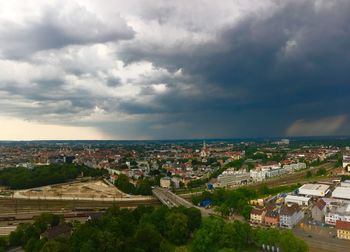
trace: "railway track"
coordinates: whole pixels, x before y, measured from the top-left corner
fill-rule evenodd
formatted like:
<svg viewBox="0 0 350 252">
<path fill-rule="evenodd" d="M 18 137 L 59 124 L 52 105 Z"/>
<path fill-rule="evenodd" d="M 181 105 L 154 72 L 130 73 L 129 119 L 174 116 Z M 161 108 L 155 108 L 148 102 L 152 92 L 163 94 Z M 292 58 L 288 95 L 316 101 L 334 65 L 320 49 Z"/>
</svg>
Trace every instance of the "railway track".
<svg viewBox="0 0 350 252">
<path fill-rule="evenodd" d="M 112 206 L 127 207 L 136 207 L 141 205 L 154 206 L 160 205 L 160 202 L 156 199 L 138 200 L 108 201 L 96 201 L 78 200 L 74 201 L 70 200 L 50 200 L 26 199 L 4 198 L 0 198 L 0 216 L 17 215 L 23 213 L 25 214 L 29 212 L 60 212 L 73 211 L 78 208 L 87 209 L 91 209 L 96 210 L 105 209 Z"/>
</svg>

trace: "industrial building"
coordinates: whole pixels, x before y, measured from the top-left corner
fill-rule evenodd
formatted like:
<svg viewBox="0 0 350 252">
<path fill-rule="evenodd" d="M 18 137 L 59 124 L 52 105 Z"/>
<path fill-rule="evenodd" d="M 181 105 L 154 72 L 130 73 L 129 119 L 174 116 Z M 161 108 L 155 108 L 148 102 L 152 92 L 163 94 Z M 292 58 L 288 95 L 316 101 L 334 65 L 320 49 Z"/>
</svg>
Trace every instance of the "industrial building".
<svg viewBox="0 0 350 252">
<path fill-rule="evenodd" d="M 327 195 L 329 191 L 329 186 L 324 184 L 305 184 L 298 189 L 298 194 L 301 195 L 316 197 L 323 197 Z"/>
<path fill-rule="evenodd" d="M 333 199 L 334 198 L 350 200 L 350 187 L 346 186 L 347 187 L 343 186 L 338 186 L 340 187 L 336 187 L 332 194 Z"/>
<path fill-rule="evenodd" d="M 285 198 L 285 202 L 286 204 L 291 203 L 295 203 L 299 205 L 300 206 L 308 206 L 310 202 L 311 198 L 307 197 L 292 195 L 287 195 Z"/>
</svg>

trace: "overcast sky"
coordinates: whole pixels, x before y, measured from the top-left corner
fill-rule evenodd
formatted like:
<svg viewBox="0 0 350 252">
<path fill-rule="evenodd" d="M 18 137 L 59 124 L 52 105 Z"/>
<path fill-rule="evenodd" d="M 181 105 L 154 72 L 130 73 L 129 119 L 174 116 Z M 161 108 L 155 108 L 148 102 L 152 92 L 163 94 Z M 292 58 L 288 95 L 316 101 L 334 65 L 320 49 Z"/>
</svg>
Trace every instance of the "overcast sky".
<svg viewBox="0 0 350 252">
<path fill-rule="evenodd" d="M 206 0 L 146 1 L 120 0 L 33 1 L 12 0 L 0 2 L 0 139 L 144 139 L 209 138 L 275 136 L 334 135 L 350 135 L 350 0 L 242 0 L 218 1 Z"/>
</svg>

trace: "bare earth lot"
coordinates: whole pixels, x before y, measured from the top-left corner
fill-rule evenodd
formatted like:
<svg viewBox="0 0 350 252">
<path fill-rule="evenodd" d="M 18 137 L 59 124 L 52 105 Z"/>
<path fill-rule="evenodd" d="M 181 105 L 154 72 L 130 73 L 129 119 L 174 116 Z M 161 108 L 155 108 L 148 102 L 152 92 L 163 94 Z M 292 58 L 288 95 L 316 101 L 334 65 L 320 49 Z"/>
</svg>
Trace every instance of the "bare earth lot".
<svg viewBox="0 0 350 252">
<path fill-rule="evenodd" d="M 60 199 L 92 199 L 96 200 L 101 199 L 118 199 L 122 198 L 131 197 L 120 191 L 113 185 L 109 184 L 102 180 L 95 180 L 97 181 L 79 182 L 67 183 L 42 187 L 33 189 L 19 190 L 14 193 L 14 198 L 30 198 L 53 199 L 55 198 Z"/>
</svg>

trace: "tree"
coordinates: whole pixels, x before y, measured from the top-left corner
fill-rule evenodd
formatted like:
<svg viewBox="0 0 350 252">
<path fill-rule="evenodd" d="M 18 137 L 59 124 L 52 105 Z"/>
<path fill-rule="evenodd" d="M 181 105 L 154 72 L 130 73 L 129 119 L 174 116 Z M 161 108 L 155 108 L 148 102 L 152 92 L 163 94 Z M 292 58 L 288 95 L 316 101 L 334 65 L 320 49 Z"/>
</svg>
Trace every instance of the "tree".
<svg viewBox="0 0 350 252">
<path fill-rule="evenodd" d="M 228 217 L 230 214 L 230 208 L 226 205 L 228 204 L 225 203 L 221 204 L 222 205 L 216 207 L 215 210 L 216 212 L 221 213 L 219 214 L 223 217 Z"/>
<path fill-rule="evenodd" d="M 311 178 L 312 177 L 312 173 L 309 169 L 309 172 L 308 170 L 305 176 L 307 177 L 305 178 Z"/>
<path fill-rule="evenodd" d="M 201 213 L 199 209 L 192 207 L 190 208 L 181 208 L 183 213 L 187 216 L 188 220 L 188 229 L 192 232 L 200 227 L 202 219 Z"/>
<path fill-rule="evenodd" d="M 187 240 L 189 236 L 188 221 L 188 219 L 186 215 L 180 212 L 171 212 L 167 215 L 165 219 L 166 225 L 166 229 L 165 234 L 168 239 L 175 244 L 178 245 L 184 244 Z"/>
<path fill-rule="evenodd" d="M 152 189 L 153 183 L 148 179 L 141 179 L 138 184 L 136 189 L 136 193 L 142 195 L 152 195 Z"/>
<path fill-rule="evenodd" d="M 66 245 L 54 240 L 47 241 L 40 251 L 41 252 L 67 252 L 67 247 Z"/>
<path fill-rule="evenodd" d="M 146 252 L 154 252 L 159 251 L 160 244 L 162 240 L 161 236 L 154 225 L 146 223 L 148 224 L 145 224 L 139 225 L 136 231 L 135 238 L 138 247 Z"/>
<path fill-rule="evenodd" d="M 225 224 L 222 219 L 211 218 L 207 218 L 203 220 L 201 228 L 195 233 L 194 238 L 192 243 L 193 249 L 193 251 L 198 252 L 210 252 L 217 251 L 219 247 L 219 243 L 220 239 L 222 236 L 223 232 L 223 228 Z"/>
<path fill-rule="evenodd" d="M 244 206 L 241 212 L 241 215 L 246 219 L 244 220 L 249 220 L 250 216 L 250 215 L 252 208 L 251 206 L 247 204 L 247 205 Z"/>
<path fill-rule="evenodd" d="M 125 193 L 129 193 L 133 194 L 135 191 L 135 186 L 131 183 L 129 182 L 129 178 L 125 175 L 124 174 L 120 174 L 115 182 L 115 186 L 119 189 Z"/>
<path fill-rule="evenodd" d="M 35 218 L 34 226 L 38 228 L 42 234 L 48 227 L 52 227 L 57 226 L 60 222 L 60 217 L 57 215 L 56 215 L 49 213 L 42 213 L 41 215 Z"/>
<path fill-rule="evenodd" d="M 320 168 L 317 170 L 317 174 L 318 176 L 322 176 L 326 174 L 327 172 L 328 171 L 324 168 Z"/>
<path fill-rule="evenodd" d="M 279 242 L 281 247 L 284 252 L 304 252 L 308 251 L 308 247 L 306 243 L 302 240 L 299 239 L 295 237 L 291 231 L 285 231 L 281 233 L 280 240 Z"/>
</svg>

